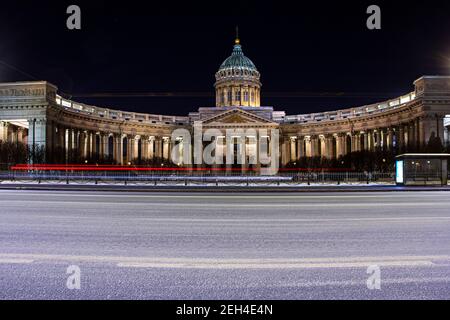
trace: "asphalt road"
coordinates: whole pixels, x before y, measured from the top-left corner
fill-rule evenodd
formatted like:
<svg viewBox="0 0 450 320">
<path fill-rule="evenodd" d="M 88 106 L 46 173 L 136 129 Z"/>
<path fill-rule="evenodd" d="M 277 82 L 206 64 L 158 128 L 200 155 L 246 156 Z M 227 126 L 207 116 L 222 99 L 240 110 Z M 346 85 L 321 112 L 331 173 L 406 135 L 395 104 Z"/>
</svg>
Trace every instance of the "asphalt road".
<svg viewBox="0 0 450 320">
<path fill-rule="evenodd" d="M 450 299 L 450 196 L 449 192 L 341 193 L 253 193 L 249 194 L 86 192 L 1 190 L 0 195 L 0 299 Z M 80 289 L 68 290 L 67 279 L 72 275 L 66 273 L 69 266 L 78 266 L 80 271 Z M 368 267 L 380 271 L 380 289 L 368 289 Z"/>
</svg>

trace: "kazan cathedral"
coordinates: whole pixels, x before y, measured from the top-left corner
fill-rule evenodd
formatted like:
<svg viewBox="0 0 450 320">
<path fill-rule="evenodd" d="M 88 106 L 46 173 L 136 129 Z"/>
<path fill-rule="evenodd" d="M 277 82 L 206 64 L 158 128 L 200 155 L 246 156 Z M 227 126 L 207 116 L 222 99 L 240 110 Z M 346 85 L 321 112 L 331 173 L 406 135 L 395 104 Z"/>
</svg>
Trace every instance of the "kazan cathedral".
<svg viewBox="0 0 450 320">
<path fill-rule="evenodd" d="M 428 142 L 431 137 L 439 137 L 444 144 L 448 142 L 448 131 L 450 121 L 450 76 L 424 76 L 415 81 L 411 92 L 390 100 L 367 105 L 319 113 L 290 115 L 269 106 L 261 106 L 261 88 L 260 73 L 252 61 L 244 55 L 240 40 L 236 39 L 232 53 L 221 65 L 215 76 L 215 106 L 200 108 L 184 117 L 158 114 L 136 113 L 84 104 L 59 96 L 57 86 L 47 82 L 26 82 L 0 83 L 0 142 L 22 142 L 33 150 L 38 147 L 46 150 L 46 162 L 58 162 L 73 163 L 75 158 L 81 162 L 99 159 L 109 159 L 114 163 L 124 165 L 138 163 L 142 160 L 169 162 L 171 149 L 176 145 L 182 145 L 178 139 L 173 139 L 172 132 L 177 129 L 186 129 L 192 132 L 194 124 L 201 124 L 202 130 L 252 129 L 256 131 L 277 129 L 279 133 L 279 162 L 281 167 L 306 157 L 317 157 L 335 159 L 352 152 L 367 150 L 397 150 L 401 152 L 421 150 Z M 245 140 L 246 155 L 254 153 L 261 139 L 271 139 L 267 134 Z M 217 146 L 227 147 L 222 136 L 215 139 Z"/>
</svg>

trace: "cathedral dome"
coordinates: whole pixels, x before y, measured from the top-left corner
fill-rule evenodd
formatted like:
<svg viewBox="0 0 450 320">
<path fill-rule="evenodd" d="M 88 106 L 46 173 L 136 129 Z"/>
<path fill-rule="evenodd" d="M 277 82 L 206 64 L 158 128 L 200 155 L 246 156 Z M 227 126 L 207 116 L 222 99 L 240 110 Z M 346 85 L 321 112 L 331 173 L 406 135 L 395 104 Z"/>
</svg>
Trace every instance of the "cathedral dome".
<svg viewBox="0 0 450 320">
<path fill-rule="evenodd" d="M 239 39 L 236 39 L 232 54 L 222 63 L 216 75 L 216 80 L 218 81 L 226 79 L 239 77 L 252 79 L 259 81 L 260 75 L 255 65 L 249 58 L 244 55 Z"/>
<path fill-rule="evenodd" d="M 215 85 L 216 93 L 216 106 L 220 107 L 235 106 L 248 106 L 255 107 L 260 106 L 260 91 L 261 85 L 260 78 L 260 74 L 252 61 L 247 57 L 243 53 L 239 38 L 237 38 L 231 55 L 223 62 L 215 75 L 216 81 Z"/>
<path fill-rule="evenodd" d="M 242 48 L 240 44 L 235 44 L 233 51 L 231 56 L 226 59 L 222 64 L 219 69 L 219 73 L 221 70 L 234 69 L 246 69 L 250 71 L 257 71 L 256 67 L 252 61 L 247 57 L 243 54 Z"/>
</svg>

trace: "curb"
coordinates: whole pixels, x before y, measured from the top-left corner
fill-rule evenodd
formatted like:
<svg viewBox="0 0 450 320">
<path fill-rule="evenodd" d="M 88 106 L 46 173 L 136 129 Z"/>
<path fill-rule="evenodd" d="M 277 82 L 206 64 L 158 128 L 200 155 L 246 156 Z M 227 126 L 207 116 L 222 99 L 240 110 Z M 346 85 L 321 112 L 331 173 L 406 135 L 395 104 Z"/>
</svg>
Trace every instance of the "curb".
<svg viewBox="0 0 450 320">
<path fill-rule="evenodd" d="M 337 186 L 323 187 L 319 186 L 291 187 L 261 187 L 255 186 L 251 187 L 243 186 L 188 186 L 184 187 L 176 186 L 113 186 L 98 186 L 63 185 L 41 184 L 34 185 L 24 184 L 14 184 L 0 185 L 0 190 L 46 191 L 67 191 L 102 192 L 185 192 L 222 192 L 226 193 L 241 192 L 286 192 L 295 193 L 322 192 L 422 192 L 450 191 L 450 187 L 411 187 L 389 186 L 369 186 L 365 187 L 355 186 Z"/>
</svg>

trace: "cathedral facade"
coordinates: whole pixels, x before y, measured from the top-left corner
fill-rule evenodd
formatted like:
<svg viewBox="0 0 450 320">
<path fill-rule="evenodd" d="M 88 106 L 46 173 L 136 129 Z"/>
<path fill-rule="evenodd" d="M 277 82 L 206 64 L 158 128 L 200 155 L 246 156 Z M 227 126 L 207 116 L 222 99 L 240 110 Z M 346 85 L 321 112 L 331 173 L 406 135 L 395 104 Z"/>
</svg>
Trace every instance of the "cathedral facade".
<svg viewBox="0 0 450 320">
<path fill-rule="evenodd" d="M 175 165 L 195 164 L 193 148 L 188 148 L 192 142 L 172 134 L 178 131 L 190 132 L 194 138 L 196 127 L 205 132 L 212 129 L 219 133 L 211 140 L 225 154 L 227 149 L 235 149 L 236 141 L 226 139 L 226 130 L 237 132 L 251 130 L 252 134 L 245 136 L 241 142 L 246 155 L 243 159 L 243 165 L 256 155 L 261 145 L 268 145 L 268 151 L 277 150 L 271 154 L 283 166 L 306 157 L 318 157 L 336 159 L 349 153 L 365 150 L 398 150 L 402 152 L 421 150 L 432 137 L 439 137 L 444 145 L 449 142 L 448 131 L 450 124 L 450 76 L 424 76 L 415 81 L 413 91 L 387 101 L 358 107 L 311 114 L 288 115 L 271 107 L 261 105 L 261 87 L 260 74 L 253 62 L 244 55 L 240 42 L 237 38 L 230 57 L 223 62 L 216 74 L 215 90 L 216 106 L 201 108 L 182 117 L 169 115 L 137 113 L 92 106 L 66 99 L 59 95 L 57 87 L 47 82 L 28 82 L 0 83 L 0 142 L 23 142 L 32 149 L 41 148 L 46 150 L 47 162 L 52 162 L 52 155 L 58 153 L 60 161 L 72 164 L 74 151 L 80 159 L 92 160 L 109 158 L 117 164 L 126 165 L 137 163 L 144 159 L 163 161 L 171 161 L 172 150 L 176 147 L 186 160 Z M 269 134 L 277 130 L 276 137 Z M 278 145 L 277 149 L 270 148 L 274 144 Z"/>
</svg>

